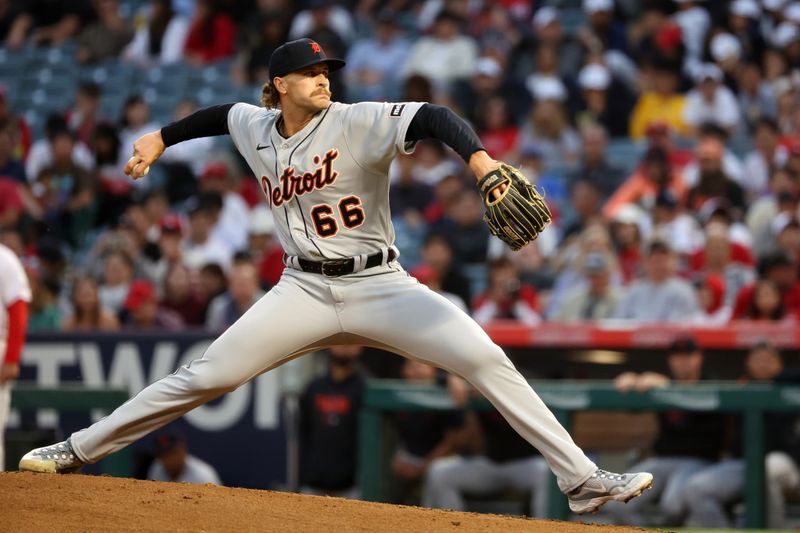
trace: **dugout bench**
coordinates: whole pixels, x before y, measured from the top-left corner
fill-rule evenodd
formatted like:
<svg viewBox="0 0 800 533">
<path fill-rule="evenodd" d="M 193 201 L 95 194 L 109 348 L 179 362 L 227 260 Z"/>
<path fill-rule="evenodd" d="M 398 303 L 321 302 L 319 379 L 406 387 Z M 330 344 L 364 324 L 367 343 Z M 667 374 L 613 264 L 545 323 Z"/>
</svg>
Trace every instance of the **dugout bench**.
<svg viewBox="0 0 800 533">
<path fill-rule="evenodd" d="M 745 504 L 746 508 L 746 528 L 761 528 L 765 526 L 764 475 L 764 433 L 763 414 L 768 411 L 800 411 L 800 387 L 780 387 L 769 385 L 743 385 L 727 382 L 706 383 L 689 386 L 676 385 L 643 393 L 619 393 L 610 382 L 584 381 L 576 382 L 530 381 L 533 388 L 567 429 L 571 429 L 572 414 L 577 411 L 598 410 L 644 411 L 687 410 L 739 413 L 743 416 L 744 432 L 747 437 L 744 443 L 744 457 L 746 464 Z M 363 497 L 367 501 L 381 501 L 385 492 L 383 474 L 388 452 L 385 437 L 386 414 L 400 411 L 445 410 L 454 408 L 446 390 L 435 386 L 410 384 L 404 381 L 384 380 L 370 380 L 367 385 L 360 417 L 359 454 L 359 479 Z M 563 519 L 568 516 L 567 500 L 560 492 L 552 477 L 549 518 Z M 475 399 L 470 403 L 473 409 L 492 409 L 491 403 L 484 399 Z"/>
<path fill-rule="evenodd" d="M 124 389 L 106 388 L 94 388 L 78 386 L 40 387 L 17 382 L 14 386 L 11 393 L 11 407 L 23 411 L 29 411 L 37 409 L 51 408 L 61 412 L 87 412 L 94 409 L 99 409 L 110 412 L 127 401 L 129 397 L 128 391 Z M 127 447 L 122 450 L 109 456 L 100 463 L 103 474 L 126 478 L 132 474 L 131 448 Z"/>
</svg>

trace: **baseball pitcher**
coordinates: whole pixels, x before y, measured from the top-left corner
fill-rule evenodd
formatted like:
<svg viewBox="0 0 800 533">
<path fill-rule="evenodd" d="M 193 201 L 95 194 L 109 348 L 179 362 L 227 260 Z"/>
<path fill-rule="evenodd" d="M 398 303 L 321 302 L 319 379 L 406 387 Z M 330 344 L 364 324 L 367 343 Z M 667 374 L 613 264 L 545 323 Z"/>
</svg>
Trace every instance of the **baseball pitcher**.
<svg viewBox="0 0 800 533">
<path fill-rule="evenodd" d="M 343 60 L 328 58 L 316 42 L 302 38 L 276 48 L 270 60 L 270 79 L 264 86 L 261 107 L 240 103 L 209 107 L 137 140 L 125 173 L 139 179 L 170 145 L 199 137 L 228 134 L 257 177 L 275 219 L 277 232 L 285 251 L 286 269 L 278 284 L 217 339 L 202 357 L 147 387 L 107 417 L 58 444 L 28 452 L 20 462 L 20 469 L 47 472 L 68 472 L 97 461 L 199 406 L 302 354 L 337 344 L 362 344 L 384 349 L 443 368 L 466 379 L 494 404 L 515 430 L 543 454 L 575 513 L 594 511 L 609 500 L 628 501 L 653 484 L 650 473 L 616 474 L 601 470 L 582 452 L 502 351 L 467 314 L 408 275 L 400 266 L 389 209 L 388 165 L 399 152 L 408 153 L 420 139 L 435 138 L 455 149 L 475 175 L 486 207 L 485 220 L 493 232 L 516 250 L 537 237 L 551 218 L 542 197 L 517 170 L 490 158 L 469 126 L 446 107 L 417 102 L 344 104 L 331 101 L 328 73 L 344 66 Z"/>
</svg>

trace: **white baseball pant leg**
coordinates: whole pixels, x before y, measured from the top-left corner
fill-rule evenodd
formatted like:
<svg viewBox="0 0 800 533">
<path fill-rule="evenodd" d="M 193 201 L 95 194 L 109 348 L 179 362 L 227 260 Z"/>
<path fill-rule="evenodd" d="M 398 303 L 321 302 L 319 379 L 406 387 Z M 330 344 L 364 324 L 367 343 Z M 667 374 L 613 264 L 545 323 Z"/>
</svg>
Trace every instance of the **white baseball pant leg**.
<svg viewBox="0 0 800 533">
<path fill-rule="evenodd" d="M 352 282 L 343 279 L 333 286 L 335 299 L 348 303 L 341 307 L 340 316 L 344 330 L 371 340 L 407 357 L 435 365 L 460 376 L 468 381 L 493 404 L 515 430 L 541 453 L 556 476 L 561 490 L 566 493 L 579 486 L 593 474 L 597 467 L 573 441 L 571 437 L 502 351 L 476 322 L 445 298 L 401 271 Z"/>
<path fill-rule="evenodd" d="M 194 408 L 235 389 L 242 384 L 297 355 L 307 352 L 316 343 L 341 331 L 329 290 L 321 276 L 311 275 L 301 283 L 297 279 L 300 273 L 287 268 L 279 283 L 255 304 L 227 330 L 209 346 L 203 357 L 181 367 L 173 373 L 151 384 L 106 417 L 89 427 L 73 434 L 71 440 L 74 450 L 82 461 L 93 463 L 174 420 Z"/>
</svg>

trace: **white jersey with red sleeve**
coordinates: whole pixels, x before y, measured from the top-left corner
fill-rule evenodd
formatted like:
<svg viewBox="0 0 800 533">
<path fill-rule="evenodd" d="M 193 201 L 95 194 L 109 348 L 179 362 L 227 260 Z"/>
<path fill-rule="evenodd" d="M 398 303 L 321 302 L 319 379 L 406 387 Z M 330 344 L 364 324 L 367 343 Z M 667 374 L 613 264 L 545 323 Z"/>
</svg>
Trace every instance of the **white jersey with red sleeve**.
<svg viewBox="0 0 800 533">
<path fill-rule="evenodd" d="M 30 302 L 32 297 L 30 285 L 22 264 L 14 252 L 4 245 L 0 244 L 0 363 L 6 352 L 6 344 L 8 325 L 7 308 L 19 300 Z"/>
</svg>

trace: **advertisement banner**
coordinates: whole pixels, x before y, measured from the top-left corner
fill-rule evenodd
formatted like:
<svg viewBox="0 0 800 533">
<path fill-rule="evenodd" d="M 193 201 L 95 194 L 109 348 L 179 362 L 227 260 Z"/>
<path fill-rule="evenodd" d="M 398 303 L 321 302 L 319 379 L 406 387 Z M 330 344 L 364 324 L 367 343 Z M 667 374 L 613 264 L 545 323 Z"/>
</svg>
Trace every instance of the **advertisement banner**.
<svg viewBox="0 0 800 533">
<path fill-rule="evenodd" d="M 76 385 L 123 388 L 133 396 L 146 386 L 194 359 L 201 357 L 213 338 L 201 331 L 163 334 L 116 333 L 112 334 L 33 334 L 29 336 L 21 361 L 21 381 L 42 386 Z M 274 488 L 284 483 L 286 478 L 286 433 L 281 415 L 281 391 L 277 372 L 270 372 L 207 404 L 198 407 L 167 427 L 186 438 L 189 452 L 214 466 L 226 485 L 259 488 Z M 83 414 L 59 414 L 56 410 L 41 409 L 33 413 L 12 413 L 8 428 L 54 428 L 66 436 L 108 414 L 98 410 Z M 134 444 L 134 456 L 139 462 L 145 461 L 159 430 Z"/>
</svg>

